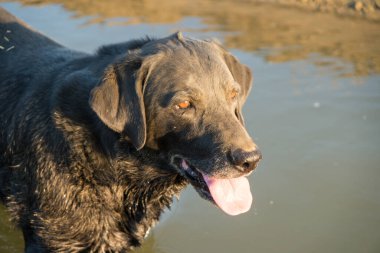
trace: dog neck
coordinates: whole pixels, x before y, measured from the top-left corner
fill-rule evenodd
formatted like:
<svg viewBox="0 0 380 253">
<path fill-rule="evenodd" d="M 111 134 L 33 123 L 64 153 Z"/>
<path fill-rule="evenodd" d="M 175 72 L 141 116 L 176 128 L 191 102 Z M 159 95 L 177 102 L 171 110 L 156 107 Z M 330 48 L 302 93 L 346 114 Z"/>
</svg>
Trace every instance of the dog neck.
<svg viewBox="0 0 380 253">
<path fill-rule="evenodd" d="M 182 189 L 187 185 L 187 181 L 180 175 L 154 151 L 146 148 L 137 151 L 131 144 L 124 140 L 114 136 L 111 132 L 101 131 L 106 136 L 89 137 L 92 133 L 83 129 L 80 125 L 66 117 L 56 113 L 54 118 L 55 124 L 65 136 L 65 140 L 71 140 L 65 144 L 70 146 L 69 150 L 77 150 L 72 154 L 83 154 L 70 158 L 77 161 L 81 166 L 70 168 L 72 174 L 76 174 L 84 189 L 89 185 L 97 191 L 86 193 L 85 200 L 80 196 L 79 201 L 86 201 L 86 199 L 98 200 L 97 203 L 91 202 L 91 208 L 104 209 L 98 218 L 102 229 L 95 232 L 106 241 L 119 241 L 120 247 L 115 249 L 129 249 L 140 246 L 149 229 L 154 226 L 165 209 L 170 207 L 174 197 L 178 197 Z M 101 248 L 100 241 L 92 243 L 92 248 Z M 115 235 L 119 233 L 123 234 L 122 239 Z M 96 138 L 97 142 L 90 142 Z M 86 205 L 81 204 L 82 208 Z M 92 238 L 88 238 L 90 242 Z"/>
</svg>

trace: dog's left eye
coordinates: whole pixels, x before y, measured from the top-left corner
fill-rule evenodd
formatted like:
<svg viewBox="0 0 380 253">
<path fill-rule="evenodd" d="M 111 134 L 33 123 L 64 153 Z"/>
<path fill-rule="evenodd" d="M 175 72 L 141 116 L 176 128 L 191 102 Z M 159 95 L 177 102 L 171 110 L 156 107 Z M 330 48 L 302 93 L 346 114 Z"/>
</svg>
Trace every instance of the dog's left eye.
<svg viewBox="0 0 380 253">
<path fill-rule="evenodd" d="M 177 104 L 176 107 L 178 109 L 186 109 L 190 108 L 191 104 L 190 101 L 186 100 L 184 101 L 183 101 Z"/>
<path fill-rule="evenodd" d="M 237 98 L 237 97 L 239 93 L 237 90 L 232 90 L 229 95 L 230 98 L 230 99 L 234 99 Z"/>
</svg>

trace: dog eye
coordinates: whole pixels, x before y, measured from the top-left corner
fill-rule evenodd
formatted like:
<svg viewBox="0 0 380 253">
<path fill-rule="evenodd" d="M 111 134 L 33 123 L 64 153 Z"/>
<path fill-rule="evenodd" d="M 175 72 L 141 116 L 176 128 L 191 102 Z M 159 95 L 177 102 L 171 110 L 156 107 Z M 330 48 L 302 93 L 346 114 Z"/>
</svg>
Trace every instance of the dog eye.
<svg viewBox="0 0 380 253">
<path fill-rule="evenodd" d="M 239 93 L 237 90 L 232 90 L 230 93 L 230 99 L 234 99 L 237 98 L 237 97 Z"/>
<path fill-rule="evenodd" d="M 188 100 L 184 100 L 186 101 L 183 101 L 177 104 L 176 107 L 178 109 L 186 109 L 190 108 L 191 104 Z"/>
</svg>

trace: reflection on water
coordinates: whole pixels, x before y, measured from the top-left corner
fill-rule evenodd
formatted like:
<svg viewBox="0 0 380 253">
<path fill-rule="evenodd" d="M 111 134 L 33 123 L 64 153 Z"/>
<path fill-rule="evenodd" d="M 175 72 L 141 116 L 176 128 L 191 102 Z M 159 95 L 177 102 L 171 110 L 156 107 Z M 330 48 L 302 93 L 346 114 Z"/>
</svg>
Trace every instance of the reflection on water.
<svg viewBox="0 0 380 253">
<path fill-rule="evenodd" d="M 310 53 L 317 53 L 328 56 L 338 57 L 354 64 L 354 69 L 348 75 L 363 75 L 380 72 L 380 22 L 373 22 L 352 18 L 339 18 L 331 14 L 308 12 L 265 4 L 243 0 L 238 1 L 224 0 L 182 0 L 178 1 L 166 0 L 161 0 L 158 8 L 156 0 L 133 1 L 115 0 L 110 1 L 72 0 L 43 0 L 35 1 L 25 0 L 20 2 L 27 4 L 35 4 L 58 3 L 74 13 L 76 17 L 90 17 L 87 24 L 100 23 L 111 25 L 120 25 L 142 23 L 174 23 L 185 17 L 201 17 L 205 23 L 209 25 L 208 29 L 233 32 L 225 37 L 225 44 L 231 47 L 247 50 L 261 50 L 268 61 L 280 62 L 307 58 Z"/>
<path fill-rule="evenodd" d="M 36 1 L 41 7 L 23 6 L 13 3 L 7 3 L 2 5 L 36 28 L 48 34 L 58 41 L 77 49 L 92 51 L 101 44 L 112 43 L 149 34 L 163 36 L 180 29 L 196 37 L 217 36 L 245 63 L 252 68 L 255 76 L 255 86 L 244 108 L 247 130 L 255 137 L 264 155 L 264 160 L 250 179 L 255 197 L 255 208 L 249 213 L 236 217 L 228 217 L 202 199 L 190 188 L 183 192 L 181 199 L 163 218 L 138 253 L 191 253 L 196 252 L 283 253 L 314 252 L 335 253 L 380 252 L 380 172 L 379 168 L 380 130 L 380 81 L 379 24 L 353 19 L 338 18 L 331 15 L 305 12 L 268 5 L 251 4 L 247 1 L 161 1 L 159 10 L 155 1 L 124 1 L 120 0 L 104 1 L 58 1 Z M 0 253 L 21 252 L 22 242 L 20 233 L 10 228 L 4 209 L 0 207 Z M 44 5 L 48 2 L 62 4 L 63 8 L 59 5 Z"/>
</svg>

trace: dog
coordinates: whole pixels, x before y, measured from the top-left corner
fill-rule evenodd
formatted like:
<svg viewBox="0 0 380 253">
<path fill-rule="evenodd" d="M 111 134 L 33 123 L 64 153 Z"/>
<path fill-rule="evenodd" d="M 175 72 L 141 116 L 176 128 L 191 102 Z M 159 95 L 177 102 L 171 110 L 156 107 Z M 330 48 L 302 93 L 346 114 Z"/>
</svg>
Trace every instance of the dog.
<svg viewBox="0 0 380 253">
<path fill-rule="evenodd" d="M 247 177 L 257 166 L 262 154 L 245 129 L 241 110 L 253 83 L 251 71 L 214 40 L 199 40 L 185 37 L 179 32 L 167 37 L 158 39 L 146 38 L 101 47 L 92 55 L 68 49 L 33 29 L 6 11 L 0 8 L 0 75 L 0 199 L 7 207 L 12 219 L 23 231 L 26 252 L 125 252 L 140 246 L 149 229 L 157 222 L 162 212 L 187 185 L 191 184 L 200 196 L 232 216 L 248 211 L 253 202 Z"/>
</svg>

